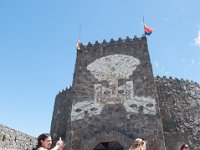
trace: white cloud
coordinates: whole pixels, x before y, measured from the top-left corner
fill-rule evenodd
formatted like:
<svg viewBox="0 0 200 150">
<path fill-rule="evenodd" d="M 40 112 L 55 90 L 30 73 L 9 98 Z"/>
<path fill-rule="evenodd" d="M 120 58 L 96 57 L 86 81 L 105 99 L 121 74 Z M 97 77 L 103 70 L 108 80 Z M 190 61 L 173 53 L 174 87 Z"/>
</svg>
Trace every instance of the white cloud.
<svg viewBox="0 0 200 150">
<path fill-rule="evenodd" d="M 195 45 L 200 47 L 200 31 L 199 29 L 198 36 L 193 40 L 195 41 Z"/>
</svg>

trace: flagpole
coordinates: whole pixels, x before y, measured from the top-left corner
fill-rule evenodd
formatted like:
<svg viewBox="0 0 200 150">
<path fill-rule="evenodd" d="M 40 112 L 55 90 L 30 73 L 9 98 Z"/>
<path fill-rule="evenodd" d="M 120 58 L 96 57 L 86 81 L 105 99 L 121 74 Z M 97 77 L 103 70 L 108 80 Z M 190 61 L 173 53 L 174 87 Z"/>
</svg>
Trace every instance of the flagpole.
<svg viewBox="0 0 200 150">
<path fill-rule="evenodd" d="M 144 23 L 144 14 L 143 16 L 143 25 Z"/>
<path fill-rule="evenodd" d="M 80 50 L 81 44 L 80 37 L 81 39 L 81 25 L 80 23 L 79 27 L 78 40 L 76 45 L 76 49 L 79 50 Z"/>
<path fill-rule="evenodd" d="M 81 23 L 79 26 L 79 37 L 78 37 L 80 41 L 81 35 Z"/>
<path fill-rule="evenodd" d="M 144 21 L 144 14 L 143 16 L 143 28 L 145 24 Z M 145 36 L 145 32 L 144 30 L 144 34 Z"/>
</svg>

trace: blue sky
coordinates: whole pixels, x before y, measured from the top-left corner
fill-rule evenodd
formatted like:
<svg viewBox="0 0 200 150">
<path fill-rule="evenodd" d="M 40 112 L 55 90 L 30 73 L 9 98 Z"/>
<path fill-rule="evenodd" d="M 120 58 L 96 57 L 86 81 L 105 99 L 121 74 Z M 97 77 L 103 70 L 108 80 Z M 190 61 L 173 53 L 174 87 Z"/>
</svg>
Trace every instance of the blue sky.
<svg viewBox="0 0 200 150">
<path fill-rule="evenodd" d="M 151 1 L 141 0 L 52 0 L 0 0 L 0 123 L 20 131 L 36 137 L 41 133 L 50 131 L 50 127 L 55 97 L 59 91 L 71 85 L 74 70 L 76 55 L 76 43 L 79 37 L 79 28 L 81 24 L 80 37 L 82 44 L 87 44 L 88 42 L 95 43 L 96 40 L 100 42 L 104 40 L 109 41 L 112 37 L 115 41 L 120 37 L 124 39 L 128 36 L 132 38 L 135 36 L 141 37 L 143 33 L 143 14 L 145 19 L 145 23 L 154 29 L 152 35 L 148 37 L 148 44 L 153 70 L 154 76 L 169 76 L 191 80 L 200 83 L 200 17 L 199 12 L 200 4 L 200 0 L 171 0 L 165 1 L 155 0 Z"/>
</svg>

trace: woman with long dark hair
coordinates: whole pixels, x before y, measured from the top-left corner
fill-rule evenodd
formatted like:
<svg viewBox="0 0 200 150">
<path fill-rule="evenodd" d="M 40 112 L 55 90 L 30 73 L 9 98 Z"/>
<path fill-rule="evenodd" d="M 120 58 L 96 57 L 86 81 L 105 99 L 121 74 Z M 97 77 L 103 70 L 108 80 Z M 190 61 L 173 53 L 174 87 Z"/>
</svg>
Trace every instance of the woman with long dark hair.
<svg viewBox="0 0 200 150">
<path fill-rule="evenodd" d="M 188 144 L 183 144 L 180 149 L 181 150 L 189 150 L 189 148 Z"/>
<path fill-rule="evenodd" d="M 64 148 L 64 143 L 61 139 L 61 138 L 56 142 L 56 146 L 51 149 L 52 141 L 50 134 L 46 133 L 42 133 L 44 134 L 39 135 L 37 139 L 38 143 L 36 149 L 37 150 L 63 150 Z"/>
</svg>

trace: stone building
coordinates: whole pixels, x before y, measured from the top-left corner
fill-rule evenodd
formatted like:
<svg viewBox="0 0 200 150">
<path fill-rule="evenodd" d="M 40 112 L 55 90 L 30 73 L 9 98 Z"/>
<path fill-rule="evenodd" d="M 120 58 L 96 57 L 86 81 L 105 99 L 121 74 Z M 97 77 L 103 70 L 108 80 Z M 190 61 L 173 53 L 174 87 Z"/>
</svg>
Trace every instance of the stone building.
<svg viewBox="0 0 200 150">
<path fill-rule="evenodd" d="M 77 50 L 77 55 L 73 80 L 72 86 L 62 91 L 56 95 L 54 109 L 51 126 L 51 134 L 54 141 L 61 137 L 65 139 L 66 145 L 65 150 L 127 150 L 130 146 L 133 140 L 138 137 L 144 138 L 147 142 L 147 150 L 175 150 L 179 148 L 181 144 L 185 142 L 189 144 L 192 150 L 200 150 L 200 110 L 199 106 L 200 102 L 200 86 L 195 82 L 163 77 L 154 77 L 148 49 L 147 40 L 145 36 L 139 38 L 138 37 L 122 39 L 115 41 L 111 39 L 110 42 L 103 41 L 102 43 L 95 42 L 95 44 L 81 45 L 80 50 Z"/>
</svg>

